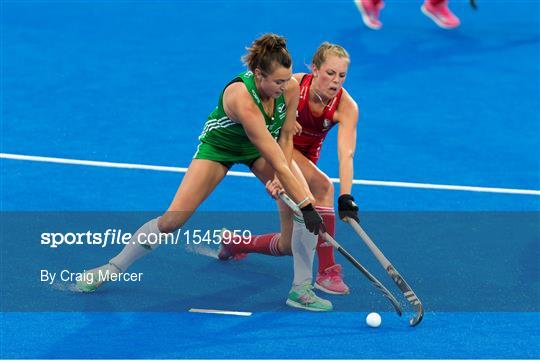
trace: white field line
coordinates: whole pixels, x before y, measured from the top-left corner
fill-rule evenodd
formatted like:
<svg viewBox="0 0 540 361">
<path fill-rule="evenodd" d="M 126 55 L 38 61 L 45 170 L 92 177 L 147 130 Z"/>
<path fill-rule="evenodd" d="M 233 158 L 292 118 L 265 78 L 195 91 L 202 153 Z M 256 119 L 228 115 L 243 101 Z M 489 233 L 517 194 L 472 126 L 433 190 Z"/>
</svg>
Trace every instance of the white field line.
<svg viewBox="0 0 540 361">
<path fill-rule="evenodd" d="M 185 173 L 188 168 L 181 167 L 161 166 L 142 164 L 95 161 L 75 159 L 35 156 L 5 153 L 0 153 L 0 158 L 16 160 L 40 162 L 66 164 L 100 167 L 110 168 L 135 169 L 181 173 Z M 422 183 L 388 181 L 368 180 L 354 179 L 353 184 L 372 186 L 394 187 L 424 189 L 434 189 L 441 190 L 462 191 L 511 194 L 533 195 L 540 196 L 540 190 L 519 189 L 454 185 Z M 227 174 L 231 176 L 244 177 L 255 177 L 252 173 L 248 172 L 230 171 Z M 336 183 L 340 182 L 338 178 L 331 178 L 332 182 Z"/>
<path fill-rule="evenodd" d="M 193 308 L 189 309 L 189 312 L 196 313 L 219 314 L 226 315 L 242 316 L 246 317 L 252 315 L 252 312 L 231 311 L 220 310 L 206 309 L 202 309 Z"/>
</svg>

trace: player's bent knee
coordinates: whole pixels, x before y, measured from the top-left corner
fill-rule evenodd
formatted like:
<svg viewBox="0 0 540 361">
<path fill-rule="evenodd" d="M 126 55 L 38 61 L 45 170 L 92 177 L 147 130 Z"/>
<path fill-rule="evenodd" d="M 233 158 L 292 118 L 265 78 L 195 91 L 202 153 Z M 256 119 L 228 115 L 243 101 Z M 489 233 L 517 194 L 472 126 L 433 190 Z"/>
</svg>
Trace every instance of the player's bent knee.
<svg viewBox="0 0 540 361">
<path fill-rule="evenodd" d="M 334 192 L 334 188 L 333 184 L 328 177 L 324 177 L 320 176 L 322 177 L 317 178 L 312 185 L 312 190 L 314 194 L 315 197 L 319 200 L 322 198 L 333 197 Z"/>
<path fill-rule="evenodd" d="M 288 241 L 286 240 L 282 237 L 281 236 L 277 246 L 278 248 L 279 253 L 283 255 L 292 255 L 291 241 L 289 239 Z"/>
<path fill-rule="evenodd" d="M 278 249 L 280 254 L 290 256 L 292 255 L 292 249 L 290 243 L 287 247 L 287 245 L 281 246 L 278 244 Z"/>
<path fill-rule="evenodd" d="M 182 226 L 183 220 L 180 214 L 176 214 L 177 212 L 167 212 L 159 218 L 158 223 L 158 227 L 161 233 L 172 233 L 179 229 Z"/>
</svg>

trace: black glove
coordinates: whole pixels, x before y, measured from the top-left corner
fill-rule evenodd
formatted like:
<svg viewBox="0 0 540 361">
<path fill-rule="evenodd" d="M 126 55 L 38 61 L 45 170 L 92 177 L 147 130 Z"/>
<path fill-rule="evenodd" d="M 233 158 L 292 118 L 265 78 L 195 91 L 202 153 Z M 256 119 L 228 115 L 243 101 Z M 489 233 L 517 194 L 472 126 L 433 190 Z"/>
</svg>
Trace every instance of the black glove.
<svg viewBox="0 0 540 361">
<path fill-rule="evenodd" d="M 354 198 L 349 194 L 342 194 L 338 199 L 338 211 L 340 219 L 343 220 L 347 217 L 356 220 L 359 224 L 358 209 L 359 209 L 357 205 L 354 201 Z"/>
<path fill-rule="evenodd" d="M 308 204 L 300 209 L 302 213 L 304 219 L 305 225 L 309 232 L 313 233 L 316 235 L 318 235 L 320 231 L 326 232 L 326 230 L 322 219 L 320 215 L 319 215 L 311 204 Z"/>
</svg>

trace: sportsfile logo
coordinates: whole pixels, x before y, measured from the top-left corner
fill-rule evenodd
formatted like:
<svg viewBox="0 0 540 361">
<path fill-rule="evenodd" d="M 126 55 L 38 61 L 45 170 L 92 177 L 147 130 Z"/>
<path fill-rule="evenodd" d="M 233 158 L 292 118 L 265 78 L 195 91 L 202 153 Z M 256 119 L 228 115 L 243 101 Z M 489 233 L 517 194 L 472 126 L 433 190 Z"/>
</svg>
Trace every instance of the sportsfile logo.
<svg viewBox="0 0 540 361">
<path fill-rule="evenodd" d="M 51 248 L 57 248 L 62 245 L 97 245 L 103 248 L 110 244 L 128 244 L 132 237 L 132 234 L 115 229 L 108 229 L 104 232 L 92 232 L 89 230 L 86 232 L 68 232 L 64 233 L 58 232 L 47 232 L 41 233 L 41 239 L 40 241 L 41 245 L 45 245 Z"/>
</svg>

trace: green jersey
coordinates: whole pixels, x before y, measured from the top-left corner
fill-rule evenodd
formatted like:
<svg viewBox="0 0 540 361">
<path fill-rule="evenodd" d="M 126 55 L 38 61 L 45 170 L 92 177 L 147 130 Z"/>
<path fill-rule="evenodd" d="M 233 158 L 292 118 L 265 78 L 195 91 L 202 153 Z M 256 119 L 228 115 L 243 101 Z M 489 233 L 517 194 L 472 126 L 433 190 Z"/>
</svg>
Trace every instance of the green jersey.
<svg viewBox="0 0 540 361">
<path fill-rule="evenodd" d="M 230 119 L 224 111 L 223 100 L 223 93 L 222 91 L 216 109 L 209 115 L 199 139 L 201 143 L 195 157 L 198 158 L 229 162 L 240 162 L 250 159 L 255 159 L 261 157 L 260 153 L 254 145 L 250 141 L 242 125 Z M 250 70 L 242 73 L 229 84 L 238 81 L 242 81 L 264 117 L 267 129 L 272 135 L 277 140 L 286 117 L 286 106 L 283 93 L 274 101 L 274 114 L 270 116 L 266 114 L 254 81 L 254 75 Z M 205 145 L 211 146 L 212 151 L 210 156 L 208 151 L 202 152 Z"/>
</svg>

